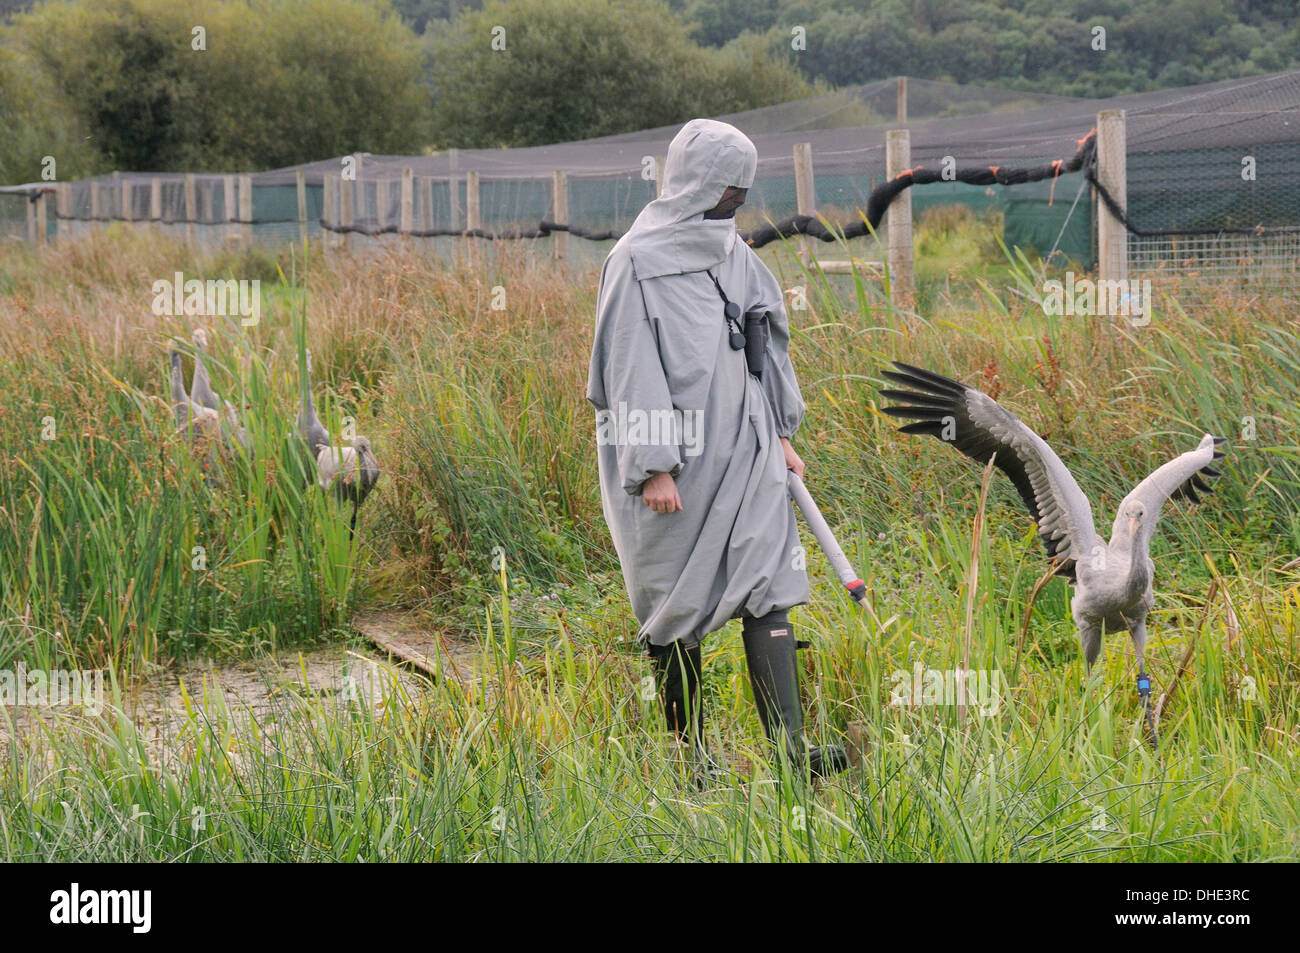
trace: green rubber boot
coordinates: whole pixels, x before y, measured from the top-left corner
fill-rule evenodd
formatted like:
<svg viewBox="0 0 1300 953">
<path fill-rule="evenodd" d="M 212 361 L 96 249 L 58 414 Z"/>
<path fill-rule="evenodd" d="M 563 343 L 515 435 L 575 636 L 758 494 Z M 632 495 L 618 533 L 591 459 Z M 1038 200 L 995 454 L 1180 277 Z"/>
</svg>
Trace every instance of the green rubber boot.
<svg viewBox="0 0 1300 953">
<path fill-rule="evenodd" d="M 808 746 L 803 736 L 803 714 L 799 696 L 796 641 L 786 611 L 776 611 L 760 618 L 745 617 L 743 621 L 743 638 L 747 664 L 758 711 L 766 734 L 773 745 L 798 765 L 806 764 L 813 776 L 823 777 L 845 771 L 850 764 L 845 749 L 838 745 Z"/>
<path fill-rule="evenodd" d="M 701 693 L 702 655 L 700 643 L 683 649 L 678 642 L 665 646 L 651 646 L 650 651 L 655 663 L 656 677 L 668 726 L 675 733 L 680 744 L 690 752 L 692 778 L 697 787 L 703 789 L 722 775 L 722 770 L 707 748 L 704 739 L 704 723 Z"/>
</svg>

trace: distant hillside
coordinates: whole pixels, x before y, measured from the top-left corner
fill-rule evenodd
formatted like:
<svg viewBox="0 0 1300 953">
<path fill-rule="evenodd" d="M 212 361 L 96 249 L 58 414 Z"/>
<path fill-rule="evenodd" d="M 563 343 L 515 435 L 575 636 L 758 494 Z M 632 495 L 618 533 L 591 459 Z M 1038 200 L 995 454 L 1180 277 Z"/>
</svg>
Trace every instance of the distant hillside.
<svg viewBox="0 0 1300 953">
<path fill-rule="evenodd" d="M 1300 6 L 1293 0 L 811 0 L 668 0 L 694 27 L 691 35 L 698 43 L 719 48 L 746 32 L 761 36 L 768 48 L 787 57 L 807 79 L 839 86 L 860 84 L 899 75 L 1075 96 L 1098 97 L 1202 83 L 1300 68 Z M 793 31 L 801 28 L 806 38 L 804 50 L 792 50 Z"/>
</svg>

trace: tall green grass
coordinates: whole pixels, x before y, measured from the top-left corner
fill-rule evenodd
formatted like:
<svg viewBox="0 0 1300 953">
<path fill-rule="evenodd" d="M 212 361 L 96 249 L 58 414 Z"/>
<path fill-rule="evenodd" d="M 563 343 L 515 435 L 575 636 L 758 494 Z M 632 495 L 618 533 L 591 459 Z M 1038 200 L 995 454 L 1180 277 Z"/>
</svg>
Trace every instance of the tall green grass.
<svg viewBox="0 0 1300 953">
<path fill-rule="evenodd" d="M 807 309 L 792 311 L 792 352 L 810 411 L 795 444 L 808 464 L 807 481 L 869 589 L 873 615 L 849 604 L 809 540 L 815 594 L 794 620 L 817 648 L 803 657 L 811 734 L 861 734 L 867 755 L 854 773 L 812 789 L 767 764 L 737 639 L 724 629 L 706 642 L 705 695 L 712 743 L 738 760 L 749 781 L 693 794 L 641 686 L 650 669 L 633 644 L 635 629 L 601 513 L 585 379 L 597 276 L 526 267 L 507 250 L 435 269 L 409 249 L 327 260 L 203 257 L 153 238 L 111 234 L 0 263 L 0 421 L 8 438 L 0 449 L 0 665 L 108 666 L 129 692 L 132 677 L 180 655 L 280 651 L 339 632 L 358 605 L 395 605 L 422 612 L 431 626 L 482 644 L 477 682 L 440 681 L 374 709 L 338 707 L 305 691 L 281 691 L 272 717 L 225 710 L 216 691 L 197 698 L 166 758 L 127 717 L 68 721 L 9 745 L 0 801 L 0 848 L 7 859 L 1039 859 L 1180 860 L 1296 859 L 1300 577 L 1279 567 L 1300 552 L 1300 333 L 1293 293 L 1157 284 L 1151 326 L 1045 315 L 1034 298 L 1047 274 L 1039 262 L 997 251 L 979 222 L 945 218 L 923 234 L 933 265 L 918 271 L 918 308 L 898 309 L 877 277 L 803 269 L 782 249 L 772 256 L 785 288 L 803 286 Z M 1045 563 L 1033 528 L 1006 482 L 995 479 L 971 575 L 980 469 L 936 441 L 902 437 L 880 410 L 878 369 L 895 357 L 979 384 L 1046 437 L 1077 474 L 1103 531 L 1128 488 L 1207 430 L 1230 438 L 1224 475 L 1201 507 L 1169 504 L 1153 551 L 1157 576 L 1148 663 L 1165 705 L 1158 756 L 1144 746 L 1130 645 L 1110 636 L 1102 663 L 1085 679 L 1061 580 L 1027 603 Z M 198 454 L 170 432 L 165 341 L 189 328 L 146 314 L 148 281 L 178 269 L 201 276 L 271 274 L 260 327 L 218 323 L 210 361 L 218 391 L 242 407 L 254 453 Z M 350 544 L 344 514 L 310 484 L 294 429 L 303 346 L 313 349 L 318 401 L 331 432 L 349 415 L 373 441 L 385 473 Z M 942 705 L 890 706 L 896 672 L 956 669 L 964 660 L 970 602 L 970 667 L 1000 674 L 1006 702 L 992 718 Z M 490 307 L 495 285 L 508 293 L 504 312 Z M 207 570 L 193 569 L 194 546 L 206 547 Z M 57 423 L 55 440 L 40 439 L 45 416 Z"/>
</svg>

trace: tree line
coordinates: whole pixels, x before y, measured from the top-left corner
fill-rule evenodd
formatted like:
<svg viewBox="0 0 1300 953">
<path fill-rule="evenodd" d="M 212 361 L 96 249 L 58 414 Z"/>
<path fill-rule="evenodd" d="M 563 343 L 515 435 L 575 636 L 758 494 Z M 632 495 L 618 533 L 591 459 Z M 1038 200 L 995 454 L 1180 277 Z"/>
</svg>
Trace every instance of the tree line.
<svg viewBox="0 0 1300 953">
<path fill-rule="evenodd" d="M 55 156 L 61 180 L 109 171 L 258 171 L 356 151 L 409 154 L 450 147 L 522 147 L 616 133 L 789 101 L 848 85 L 901 75 L 1071 95 L 1108 95 L 1295 68 L 1300 64 L 1300 12 L 1290 0 L 668 0 L 47 0 L 0 0 L 0 165 L 0 184 L 36 180 L 45 156 Z"/>
</svg>

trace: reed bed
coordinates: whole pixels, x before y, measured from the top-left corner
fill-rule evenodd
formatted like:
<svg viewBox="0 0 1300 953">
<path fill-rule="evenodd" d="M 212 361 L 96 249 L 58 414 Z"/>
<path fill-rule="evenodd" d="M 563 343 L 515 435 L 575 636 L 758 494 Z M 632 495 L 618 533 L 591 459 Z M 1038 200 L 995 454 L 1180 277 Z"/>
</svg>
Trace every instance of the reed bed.
<svg viewBox="0 0 1300 953">
<path fill-rule="evenodd" d="M 804 659 L 811 733 L 853 736 L 863 755 L 849 775 L 813 787 L 767 763 L 735 632 L 708 640 L 705 687 L 711 737 L 744 777 L 705 792 L 692 791 L 660 724 L 600 508 L 585 382 L 597 272 L 557 269 L 514 248 L 478 249 L 449 264 L 432 264 L 417 242 L 322 258 L 318 249 L 194 252 L 155 235 L 110 228 L 83 241 L 0 256 L 0 667 L 103 668 L 115 686 L 107 716 L 51 720 L 8 746 L 0 792 L 0 856 L 9 859 L 446 859 L 1294 860 L 1300 852 L 1298 809 L 1300 572 L 1283 568 L 1300 553 L 1300 319 L 1294 290 L 1156 282 L 1151 324 L 1042 313 L 1043 264 L 999 249 L 988 223 L 950 214 L 922 222 L 916 311 L 892 306 L 887 281 L 806 271 L 785 248 L 771 257 L 794 302 L 792 350 L 810 412 L 795 443 L 808 464 L 807 480 L 870 589 L 871 615 L 848 603 L 809 541 L 815 597 L 794 619 L 817 648 Z M 978 469 L 935 441 L 903 437 L 880 413 L 878 368 L 895 357 L 977 383 L 1042 433 L 1079 477 L 1103 528 L 1129 486 L 1208 430 L 1230 438 L 1226 473 L 1201 507 L 1169 506 L 1153 551 L 1158 581 L 1148 663 L 1163 706 L 1159 754 L 1143 746 L 1131 645 L 1113 635 L 1092 678 L 1084 678 L 1062 581 L 1028 598 L 1045 566 L 1035 534 L 1011 489 L 995 479 L 977 538 Z M 416 693 L 396 684 L 381 705 L 336 705 L 291 687 L 278 692 L 274 717 L 242 718 L 199 685 L 168 759 L 159 758 L 131 716 L 134 683 L 187 657 L 254 658 L 348 637 L 349 618 L 360 607 L 400 609 L 479 649 L 478 678 L 432 680 Z M 332 432 L 351 419 L 372 441 L 385 473 L 349 541 L 345 513 L 314 487 L 294 429 L 304 348 L 313 349 L 317 401 Z M 218 391 L 241 410 L 252 452 L 193 446 L 175 433 L 167 397 L 167 342 L 188 339 L 195 319 L 210 329 L 209 365 Z M 187 276 L 261 279 L 261 321 L 156 316 L 150 285 L 179 271 Z M 905 673 L 951 671 L 967 663 L 1004 686 L 994 712 L 941 704 L 891 704 Z"/>
</svg>

